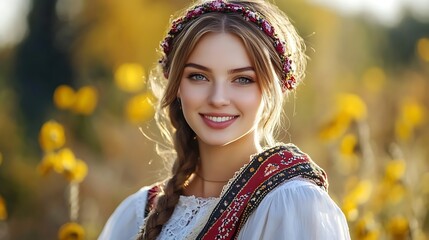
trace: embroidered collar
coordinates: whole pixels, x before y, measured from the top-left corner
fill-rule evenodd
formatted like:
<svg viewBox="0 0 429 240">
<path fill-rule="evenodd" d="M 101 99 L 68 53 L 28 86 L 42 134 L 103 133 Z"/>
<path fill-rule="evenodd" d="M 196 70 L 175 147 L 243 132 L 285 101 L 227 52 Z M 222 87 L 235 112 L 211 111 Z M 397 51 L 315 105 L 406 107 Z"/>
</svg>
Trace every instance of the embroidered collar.
<svg viewBox="0 0 429 240">
<path fill-rule="evenodd" d="M 323 189 L 327 191 L 328 183 L 326 173 L 310 159 L 308 155 L 302 152 L 294 144 L 281 144 L 265 151 L 253 157 L 252 161 L 240 171 L 239 175 L 236 176 L 223 194 L 217 205 L 213 210 L 205 225 L 199 232 L 199 236 L 192 236 L 192 239 L 236 239 L 238 233 L 251 214 L 258 206 L 267 194 L 282 183 L 296 177 L 300 177 L 311 181 Z"/>
</svg>

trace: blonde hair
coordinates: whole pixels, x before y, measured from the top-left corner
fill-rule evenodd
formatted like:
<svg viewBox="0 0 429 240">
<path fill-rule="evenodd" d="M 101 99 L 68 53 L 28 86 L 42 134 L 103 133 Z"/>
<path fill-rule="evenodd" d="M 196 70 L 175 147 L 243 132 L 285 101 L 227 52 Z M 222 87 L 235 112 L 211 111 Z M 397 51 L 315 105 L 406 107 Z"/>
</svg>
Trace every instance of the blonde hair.
<svg viewBox="0 0 429 240">
<path fill-rule="evenodd" d="M 150 79 L 152 89 L 160 101 L 156 119 L 162 133 L 169 145 L 175 152 L 175 158 L 171 173 L 171 177 L 166 180 L 163 192 L 159 194 L 156 206 L 151 212 L 146 220 L 145 225 L 138 239 L 156 239 L 165 224 L 171 216 L 182 192 L 183 187 L 186 181 L 195 170 L 199 154 L 198 142 L 193 139 L 195 134 L 186 121 L 180 108 L 180 104 L 177 99 L 177 95 L 184 67 L 189 56 L 200 39 L 207 33 L 216 32 L 232 33 L 240 38 L 248 52 L 255 69 L 262 93 L 262 98 L 264 109 L 257 131 L 261 142 L 270 145 L 275 143 L 273 134 L 279 125 L 282 111 L 282 104 L 284 96 L 281 86 L 282 66 L 280 57 L 273 45 L 273 40 L 255 24 L 245 20 L 240 14 L 212 12 L 204 14 L 186 24 L 181 32 L 173 39 L 171 51 L 164 57 L 165 65 L 154 70 Z M 259 13 L 273 26 L 278 37 L 286 43 L 286 50 L 294 64 L 295 70 L 295 77 L 298 84 L 303 78 L 306 64 L 305 45 L 286 15 L 274 5 L 266 1 L 260 0 L 249 0 L 245 1 L 226 1 L 224 2 L 239 4 Z M 168 79 L 162 78 L 164 72 L 168 72 Z M 192 6 L 199 5 L 206 1 L 199 1 Z"/>
</svg>

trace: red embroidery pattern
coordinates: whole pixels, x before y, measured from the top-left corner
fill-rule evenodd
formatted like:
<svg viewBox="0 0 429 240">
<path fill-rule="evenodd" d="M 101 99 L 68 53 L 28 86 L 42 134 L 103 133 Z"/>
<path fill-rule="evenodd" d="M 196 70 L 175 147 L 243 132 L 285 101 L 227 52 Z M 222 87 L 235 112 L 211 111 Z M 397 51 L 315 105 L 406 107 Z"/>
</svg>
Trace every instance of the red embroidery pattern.
<svg viewBox="0 0 429 240">
<path fill-rule="evenodd" d="M 327 191 L 328 186 L 327 179 L 325 172 L 319 167 L 305 154 L 292 144 L 277 146 L 267 150 L 262 153 L 255 156 L 252 160 L 234 181 L 228 189 L 213 211 L 207 223 L 197 238 L 198 239 L 234 239 L 239 235 L 237 234 L 250 215 L 268 193 L 280 184 L 294 177 L 299 176 L 310 180 Z"/>
<path fill-rule="evenodd" d="M 244 207 L 244 204 L 249 196 L 249 194 L 244 194 L 239 197 L 234 199 L 233 201 L 228 207 L 225 211 L 226 214 L 224 218 L 221 219 L 221 225 L 217 228 L 218 232 L 216 236 L 215 237 L 216 240 L 225 239 L 234 233 L 232 231 L 235 226 L 239 220 L 240 215 L 239 214 L 241 208 Z M 232 226 L 233 228 L 228 227 L 228 226 Z"/>
<path fill-rule="evenodd" d="M 279 168 L 280 167 L 276 164 L 269 163 L 266 167 L 264 173 L 264 177 L 266 177 L 270 175 L 274 172 L 278 170 Z"/>
</svg>

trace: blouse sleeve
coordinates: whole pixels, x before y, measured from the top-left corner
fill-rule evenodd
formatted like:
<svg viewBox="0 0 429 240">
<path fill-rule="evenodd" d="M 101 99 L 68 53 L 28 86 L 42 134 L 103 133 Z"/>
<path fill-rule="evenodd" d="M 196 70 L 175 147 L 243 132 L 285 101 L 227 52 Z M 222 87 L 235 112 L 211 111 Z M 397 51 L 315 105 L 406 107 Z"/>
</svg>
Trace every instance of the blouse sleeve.
<svg viewBox="0 0 429 240">
<path fill-rule="evenodd" d="M 293 240 L 322 239 L 339 240 L 350 239 L 347 223 L 343 213 L 324 190 L 317 186 L 309 182 L 302 180 L 292 180 L 281 185 L 266 196 L 255 211 L 251 215 L 239 233 L 239 239 L 250 239 L 254 240 L 259 239 L 284 239 Z"/>
<path fill-rule="evenodd" d="M 120 204 L 109 218 L 97 240 L 110 240 L 125 239 L 123 240 L 135 239 L 143 222 L 144 218 L 144 211 L 146 203 L 147 193 L 149 188 L 146 187 L 141 189 L 137 192 L 131 195 L 124 200 Z"/>
</svg>

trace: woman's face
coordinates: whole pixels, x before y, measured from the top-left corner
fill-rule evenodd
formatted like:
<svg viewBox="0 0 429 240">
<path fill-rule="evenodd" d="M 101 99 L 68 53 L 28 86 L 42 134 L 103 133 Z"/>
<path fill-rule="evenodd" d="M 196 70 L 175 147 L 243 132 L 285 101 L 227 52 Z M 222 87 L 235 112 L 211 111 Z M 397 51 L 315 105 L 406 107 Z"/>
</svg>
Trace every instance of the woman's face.
<svg viewBox="0 0 429 240">
<path fill-rule="evenodd" d="M 186 63 L 179 88 L 178 96 L 181 100 L 182 110 L 186 121 L 196 134 L 199 141 L 208 145 L 221 146 L 230 144 L 240 139 L 244 140 L 255 141 L 255 131 L 262 108 L 261 92 L 254 67 L 242 42 L 237 36 L 227 33 L 208 33 L 200 39 Z"/>
</svg>

